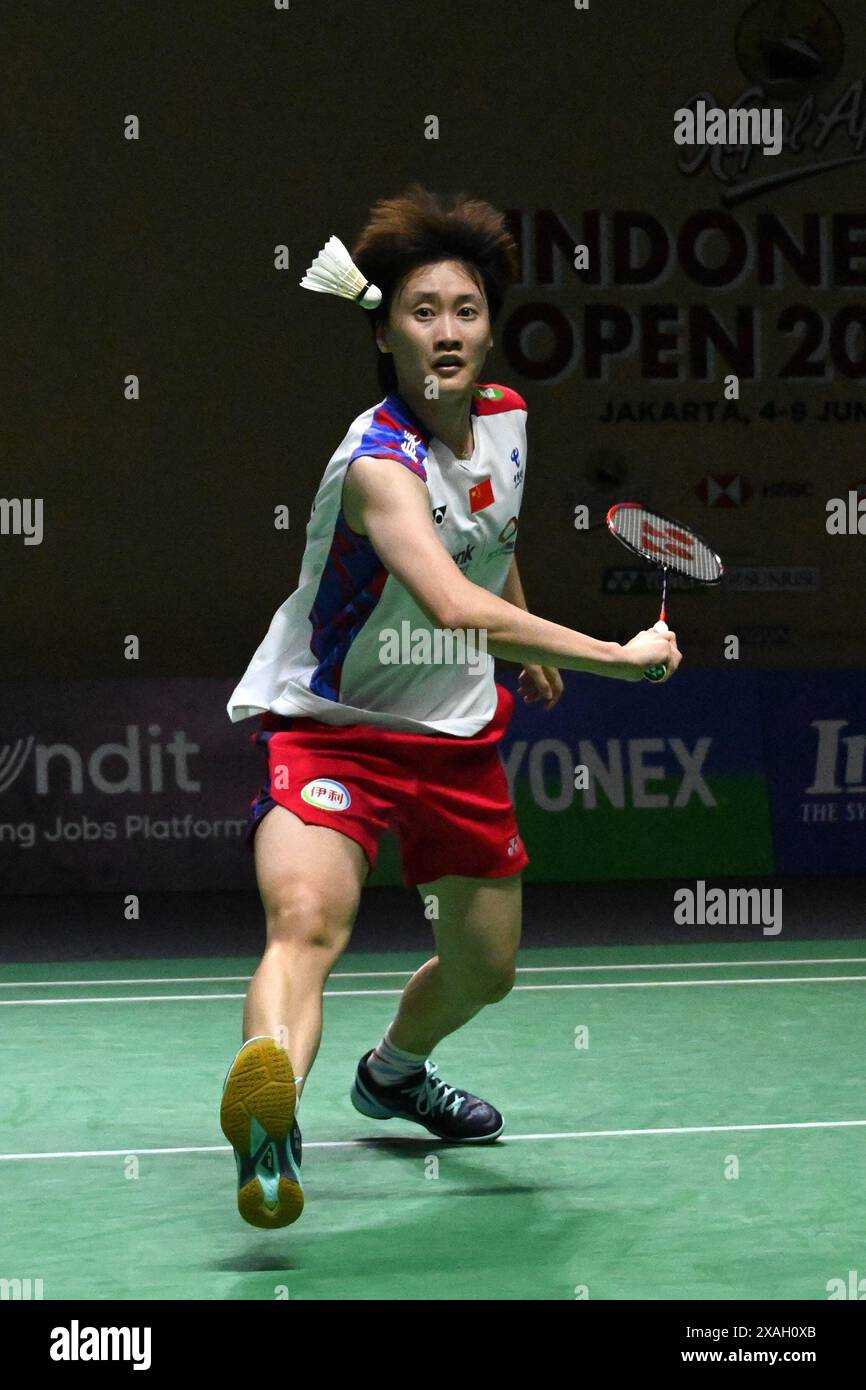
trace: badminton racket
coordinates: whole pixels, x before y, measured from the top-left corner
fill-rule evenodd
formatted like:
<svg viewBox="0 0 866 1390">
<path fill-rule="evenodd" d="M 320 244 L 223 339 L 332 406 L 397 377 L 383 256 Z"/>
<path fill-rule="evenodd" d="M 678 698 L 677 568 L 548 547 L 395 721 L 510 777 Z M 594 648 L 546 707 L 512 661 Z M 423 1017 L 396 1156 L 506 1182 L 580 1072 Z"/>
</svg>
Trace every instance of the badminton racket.
<svg viewBox="0 0 866 1390">
<path fill-rule="evenodd" d="M 653 630 L 663 633 L 668 632 L 666 607 L 668 570 L 672 570 L 702 584 L 713 585 L 719 583 L 724 573 L 724 567 L 719 557 L 702 537 L 688 527 L 670 518 L 649 510 L 639 503 L 628 502 L 612 505 L 605 522 L 612 533 L 626 548 L 663 570 L 661 610 L 659 619 Z M 655 682 L 664 679 L 667 670 L 664 665 L 654 665 L 644 671 L 645 678 Z"/>
</svg>

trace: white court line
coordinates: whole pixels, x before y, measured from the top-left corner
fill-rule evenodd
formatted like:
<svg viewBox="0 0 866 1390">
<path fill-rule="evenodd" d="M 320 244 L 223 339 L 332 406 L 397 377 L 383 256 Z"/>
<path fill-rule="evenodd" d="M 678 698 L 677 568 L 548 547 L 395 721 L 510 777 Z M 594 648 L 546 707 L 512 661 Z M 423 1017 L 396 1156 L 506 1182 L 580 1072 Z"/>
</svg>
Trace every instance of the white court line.
<svg viewBox="0 0 866 1390">
<path fill-rule="evenodd" d="M 515 986 L 511 992 L 568 990 L 592 990 L 633 989 L 711 986 L 748 986 L 817 983 L 857 982 L 866 980 L 866 975 L 843 975 L 808 977 L 763 977 L 755 979 L 733 979 L 615 982 L 526 985 Z M 212 993 L 199 995 L 120 996 L 13 1000 L 0 1000 L 0 1007 L 17 1007 L 98 1004 L 126 1004 L 136 1002 L 183 1002 L 244 999 L 246 995 L 242 993 Z M 404 992 L 399 989 L 349 990 L 324 991 L 322 998 L 365 997 L 400 995 Z"/>
<path fill-rule="evenodd" d="M 767 966 L 866 963 L 866 957 L 842 957 L 838 958 L 786 958 L 769 961 L 749 960 L 673 962 L 597 965 L 527 966 L 517 968 L 517 974 L 611 971 L 657 970 L 754 967 L 763 969 Z M 169 977 L 140 977 L 117 979 L 104 978 L 100 979 L 49 981 L 0 981 L 0 988 L 21 988 L 135 985 L 250 981 L 251 975 L 238 975 Z M 386 970 L 380 971 L 332 972 L 329 979 L 385 978 L 389 977 L 408 978 L 414 973 L 411 969 L 406 971 Z"/>
<path fill-rule="evenodd" d="M 501 1136 L 497 1142 L 534 1142 L 570 1139 L 635 1137 L 786 1130 L 831 1129 L 866 1127 L 866 1119 L 829 1121 L 787 1122 L 601 1130 L 597 1131 L 547 1132 Z M 110 1150 L 71 1151 L 0 1154 L 0 1162 L 27 1161 L 45 1159 L 144 1156 L 203 1153 L 232 1152 L 229 1145 L 212 1145 L 157 1148 L 129 1148 Z M 376 1137 L 341 1141 L 303 1141 L 304 1153 L 309 1149 L 328 1149 L 390 1145 L 396 1142 L 427 1147 L 436 1140 L 436 1135 L 417 1136 Z"/>
</svg>

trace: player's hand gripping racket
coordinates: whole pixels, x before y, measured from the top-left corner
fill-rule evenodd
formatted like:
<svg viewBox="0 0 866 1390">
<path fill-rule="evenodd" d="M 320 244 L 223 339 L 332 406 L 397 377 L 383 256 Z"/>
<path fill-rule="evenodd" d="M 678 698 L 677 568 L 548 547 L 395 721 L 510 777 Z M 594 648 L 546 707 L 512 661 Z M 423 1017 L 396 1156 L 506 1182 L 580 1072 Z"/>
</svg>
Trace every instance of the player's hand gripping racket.
<svg viewBox="0 0 866 1390">
<path fill-rule="evenodd" d="M 627 502 L 613 505 L 607 514 L 606 523 L 613 535 L 631 551 L 663 569 L 662 597 L 660 619 L 654 626 L 656 631 L 663 633 L 668 631 L 666 620 L 667 576 L 669 568 L 700 583 L 713 585 L 721 581 L 724 571 L 721 560 L 704 539 L 692 530 L 669 518 L 648 510 L 639 503 Z M 649 681 L 663 680 L 667 669 L 663 664 L 646 668 L 643 674 Z"/>
</svg>

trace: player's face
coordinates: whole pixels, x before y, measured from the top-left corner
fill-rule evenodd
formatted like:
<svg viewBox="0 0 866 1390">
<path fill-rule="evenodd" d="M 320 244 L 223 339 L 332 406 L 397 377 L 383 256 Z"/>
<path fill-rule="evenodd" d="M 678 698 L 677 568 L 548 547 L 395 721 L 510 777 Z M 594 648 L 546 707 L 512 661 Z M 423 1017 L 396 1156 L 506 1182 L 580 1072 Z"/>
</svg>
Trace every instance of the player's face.
<svg viewBox="0 0 866 1390">
<path fill-rule="evenodd" d="M 379 329 L 379 341 L 391 350 L 399 383 L 423 390 L 429 377 L 437 382 L 440 396 L 465 394 L 479 378 L 484 361 L 493 343 L 485 294 L 478 282 L 462 262 L 448 261 L 417 268 L 406 277 L 392 303 L 387 326 Z M 445 364 L 454 358 L 454 366 Z"/>
</svg>

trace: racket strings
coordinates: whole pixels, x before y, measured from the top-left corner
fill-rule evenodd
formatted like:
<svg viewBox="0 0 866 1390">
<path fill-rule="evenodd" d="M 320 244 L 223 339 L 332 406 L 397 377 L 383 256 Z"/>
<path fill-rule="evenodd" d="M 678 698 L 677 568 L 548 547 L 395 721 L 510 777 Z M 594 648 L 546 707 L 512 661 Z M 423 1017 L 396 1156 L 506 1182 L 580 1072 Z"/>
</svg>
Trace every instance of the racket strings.
<svg viewBox="0 0 866 1390">
<path fill-rule="evenodd" d="M 701 538 L 687 528 L 638 506 L 620 506 L 612 510 L 609 524 L 617 537 L 642 557 L 703 583 L 716 583 L 721 576 L 722 568 L 719 558 Z"/>
</svg>

